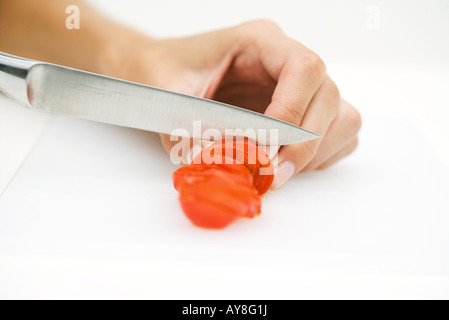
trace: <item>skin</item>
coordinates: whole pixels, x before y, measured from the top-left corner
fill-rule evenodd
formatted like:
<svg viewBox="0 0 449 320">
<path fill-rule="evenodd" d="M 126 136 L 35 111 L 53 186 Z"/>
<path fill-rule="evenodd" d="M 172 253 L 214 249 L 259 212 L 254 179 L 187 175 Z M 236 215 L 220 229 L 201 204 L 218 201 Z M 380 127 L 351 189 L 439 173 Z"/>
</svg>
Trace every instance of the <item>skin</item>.
<svg viewBox="0 0 449 320">
<path fill-rule="evenodd" d="M 286 36 L 276 24 L 269 20 L 253 21 L 229 28 L 185 38 L 156 40 L 109 20 L 81 1 L 51 0 L 30 1 L 26 0 L 0 0 L 0 30 L 9 30 L 0 36 L 0 50 L 12 54 L 55 63 L 216 100 L 251 109 L 295 124 L 319 134 L 321 138 L 300 144 L 281 147 L 278 154 L 278 164 L 289 161 L 294 167 L 294 174 L 311 170 L 327 168 L 353 152 L 357 146 L 357 137 L 361 124 L 361 117 L 356 109 L 340 97 L 338 88 L 327 74 L 325 65 L 318 55 L 300 43 Z M 67 30 L 65 26 L 65 8 L 69 5 L 79 5 L 81 14 L 81 30 Z M 168 136 L 161 135 L 162 144 L 168 152 L 177 141 L 170 141 Z"/>
</svg>

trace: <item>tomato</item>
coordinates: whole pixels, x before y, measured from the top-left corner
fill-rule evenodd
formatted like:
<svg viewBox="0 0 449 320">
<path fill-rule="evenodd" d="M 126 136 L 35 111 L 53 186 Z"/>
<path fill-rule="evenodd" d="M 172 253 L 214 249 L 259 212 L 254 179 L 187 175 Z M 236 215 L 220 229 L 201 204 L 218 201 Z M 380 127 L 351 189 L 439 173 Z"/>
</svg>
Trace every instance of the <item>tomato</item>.
<svg viewBox="0 0 449 320">
<path fill-rule="evenodd" d="M 253 176 L 253 184 L 260 195 L 262 195 L 268 191 L 274 179 L 274 170 L 268 155 L 254 144 L 249 142 L 246 140 L 222 140 L 211 145 L 206 148 L 194 159 L 193 163 L 209 164 L 214 163 L 225 163 L 244 164 Z"/>
<path fill-rule="evenodd" d="M 182 167 L 173 173 L 173 179 L 174 187 L 180 194 L 179 198 L 183 211 L 192 223 L 201 227 L 218 229 L 225 227 L 240 217 L 252 218 L 261 212 L 261 195 L 267 191 L 273 181 L 273 168 L 267 155 L 256 146 L 245 141 L 236 141 L 229 143 L 224 141 L 215 143 L 204 149 L 199 158 L 190 165 Z"/>
<path fill-rule="evenodd" d="M 173 173 L 173 180 L 174 186 L 176 190 L 181 191 L 184 186 L 193 184 L 200 181 L 206 180 L 210 176 L 216 175 L 226 179 L 231 179 L 240 184 L 253 184 L 253 177 L 245 166 L 238 164 L 231 164 L 217 165 L 213 164 L 209 165 L 197 165 L 193 164 L 193 165 L 182 167 Z M 225 173 L 229 173 L 228 175 L 224 176 Z"/>
<path fill-rule="evenodd" d="M 224 228 L 235 220 L 240 217 L 247 217 L 251 218 L 260 212 L 261 204 L 261 200 L 252 183 L 253 178 L 248 170 L 245 166 L 240 164 L 232 165 L 207 165 L 192 165 L 183 167 L 174 172 L 173 177 L 174 186 L 180 193 L 180 200 L 182 208 L 186 215 L 195 225 L 208 228 Z"/>
</svg>

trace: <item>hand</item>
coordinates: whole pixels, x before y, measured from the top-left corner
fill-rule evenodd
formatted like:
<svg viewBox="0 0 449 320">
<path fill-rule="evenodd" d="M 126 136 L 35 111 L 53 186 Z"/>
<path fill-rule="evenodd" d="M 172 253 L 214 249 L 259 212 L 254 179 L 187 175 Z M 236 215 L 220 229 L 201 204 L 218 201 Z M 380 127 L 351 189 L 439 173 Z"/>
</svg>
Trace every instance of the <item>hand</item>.
<svg viewBox="0 0 449 320">
<path fill-rule="evenodd" d="M 314 53 L 299 43 L 285 36 L 278 26 L 266 20 L 250 22 L 234 27 L 187 38 L 153 41 L 149 40 L 137 47 L 123 67 L 115 76 L 130 80 L 220 101 L 260 112 L 300 126 L 321 135 L 319 139 L 299 144 L 280 147 L 278 155 L 278 167 L 272 188 L 277 189 L 297 173 L 317 169 L 326 168 L 353 152 L 357 145 L 357 134 L 361 125 L 361 119 L 357 110 L 340 98 L 338 88 L 326 73 L 324 62 Z M 169 136 L 161 135 L 163 147 L 169 151 L 175 142 L 170 141 Z"/>
</svg>

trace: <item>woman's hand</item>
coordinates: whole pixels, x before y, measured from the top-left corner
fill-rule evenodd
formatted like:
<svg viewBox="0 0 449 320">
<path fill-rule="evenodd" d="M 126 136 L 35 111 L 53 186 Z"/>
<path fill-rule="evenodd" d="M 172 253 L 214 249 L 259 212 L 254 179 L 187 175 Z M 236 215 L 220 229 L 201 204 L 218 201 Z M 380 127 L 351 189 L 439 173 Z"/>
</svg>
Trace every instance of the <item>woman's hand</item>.
<svg viewBox="0 0 449 320">
<path fill-rule="evenodd" d="M 353 152 L 357 145 L 357 134 L 361 125 L 361 118 L 356 109 L 341 99 L 336 85 L 327 75 L 323 61 L 313 52 L 299 43 L 287 37 L 275 23 L 263 20 L 251 22 L 235 27 L 181 39 L 153 40 L 142 41 L 131 52 L 110 74 L 122 78 L 231 104 L 260 112 L 294 124 L 319 134 L 321 138 L 299 144 L 280 147 L 278 155 L 278 167 L 272 188 L 277 189 L 297 173 L 327 167 Z M 161 135 L 164 148 L 169 151 L 175 142 L 170 141 L 169 136 Z"/>
<path fill-rule="evenodd" d="M 0 49 L 12 54 L 64 65 L 216 100 L 254 110 L 292 123 L 319 134 L 322 138 L 299 144 L 280 147 L 278 158 L 278 168 L 272 188 L 277 189 L 298 172 L 328 167 L 354 150 L 357 144 L 357 134 L 361 124 L 360 115 L 354 108 L 340 98 L 338 89 L 326 73 L 324 63 L 317 55 L 299 43 L 285 36 L 278 26 L 269 21 L 254 21 L 235 27 L 181 39 L 153 40 L 106 18 L 81 0 L 44 0 L 40 1 L 17 0 L 13 1 L 0 1 L 0 26 L 9 31 L 0 37 Z M 67 5 L 77 5 L 82 13 L 83 20 L 81 29 L 75 31 L 66 29 L 63 24 Z M 160 136 L 165 149 L 169 151 L 174 143 L 166 136 Z"/>
</svg>

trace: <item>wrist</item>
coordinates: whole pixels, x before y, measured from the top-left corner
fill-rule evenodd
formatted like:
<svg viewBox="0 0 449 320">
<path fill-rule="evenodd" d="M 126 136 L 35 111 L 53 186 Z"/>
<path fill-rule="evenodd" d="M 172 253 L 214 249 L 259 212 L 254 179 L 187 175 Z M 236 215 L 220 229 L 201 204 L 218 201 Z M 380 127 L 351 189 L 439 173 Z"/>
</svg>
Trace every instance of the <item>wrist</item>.
<svg viewBox="0 0 449 320">
<path fill-rule="evenodd" d="M 133 60 L 136 52 L 140 47 L 152 44 L 155 40 L 124 26 L 114 24 L 108 27 L 102 38 L 100 47 L 96 55 L 97 72 L 101 74 L 122 79 L 126 78 L 126 71 Z"/>
</svg>

